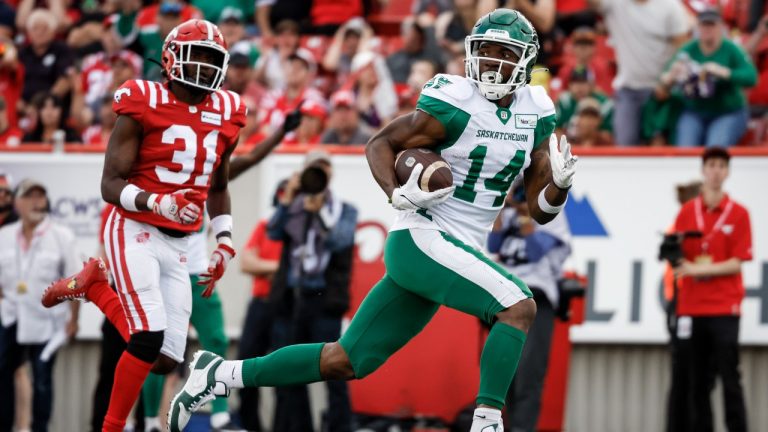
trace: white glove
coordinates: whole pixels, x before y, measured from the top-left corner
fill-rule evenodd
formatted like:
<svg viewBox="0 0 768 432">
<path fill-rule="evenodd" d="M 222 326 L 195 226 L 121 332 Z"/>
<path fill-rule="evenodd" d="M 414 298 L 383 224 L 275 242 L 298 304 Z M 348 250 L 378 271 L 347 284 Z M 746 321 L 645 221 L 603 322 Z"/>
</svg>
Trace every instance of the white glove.
<svg viewBox="0 0 768 432">
<path fill-rule="evenodd" d="M 575 165 L 578 160 L 578 156 L 573 156 L 571 152 L 571 147 L 566 138 L 565 134 L 562 135 L 560 141 L 560 148 L 558 149 L 557 139 L 554 133 L 550 137 L 549 145 L 550 151 L 550 158 L 553 181 L 558 188 L 563 189 L 567 189 L 571 186 L 575 172 Z"/>
<path fill-rule="evenodd" d="M 172 221 L 184 224 L 192 224 L 196 222 L 200 216 L 201 212 L 200 206 L 194 203 L 193 200 L 200 200 L 200 192 L 190 189 L 183 189 L 170 194 L 151 194 L 147 203 L 154 213 L 164 217 Z"/>
<path fill-rule="evenodd" d="M 407 210 L 426 209 L 446 201 L 452 194 L 455 188 L 453 185 L 445 188 L 430 192 L 423 191 L 420 187 L 418 179 L 423 169 L 423 164 L 417 164 L 413 169 L 407 182 L 402 186 L 393 190 L 391 198 L 391 203 L 394 208 L 400 210 Z"/>
</svg>

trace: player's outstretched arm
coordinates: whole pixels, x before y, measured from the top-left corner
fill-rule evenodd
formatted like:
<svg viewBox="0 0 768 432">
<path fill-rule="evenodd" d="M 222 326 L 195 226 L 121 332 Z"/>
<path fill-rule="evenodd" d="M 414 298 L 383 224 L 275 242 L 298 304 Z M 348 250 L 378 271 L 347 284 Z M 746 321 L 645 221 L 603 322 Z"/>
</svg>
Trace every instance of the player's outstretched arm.
<svg viewBox="0 0 768 432">
<path fill-rule="evenodd" d="M 207 271 L 202 274 L 198 284 L 207 287 L 201 295 L 206 298 L 211 296 L 217 282 L 222 276 L 229 262 L 235 255 L 232 240 L 233 220 L 231 214 L 231 202 L 228 187 L 230 158 L 236 144 L 228 147 L 221 156 L 221 162 L 212 175 L 208 196 L 206 203 L 211 220 L 211 228 L 217 241 L 217 248 L 212 252 Z"/>
<path fill-rule="evenodd" d="M 390 199 L 394 190 L 399 186 L 394 169 L 395 155 L 401 151 L 412 148 L 427 148 L 434 147 L 446 137 L 445 127 L 436 119 L 423 111 L 417 110 L 409 114 L 404 115 L 393 120 L 373 137 L 369 141 L 366 148 L 366 155 L 372 174 L 377 182 Z"/>
<path fill-rule="evenodd" d="M 229 180 L 233 180 L 251 167 L 261 162 L 283 139 L 286 134 L 296 129 L 300 125 L 302 115 L 298 107 L 297 109 L 288 114 L 282 126 L 279 128 L 263 141 L 258 144 L 248 153 L 234 158 L 229 161 Z"/>
<path fill-rule="evenodd" d="M 571 154 L 570 145 L 563 135 L 559 148 L 556 137 L 553 133 L 547 142 L 543 142 L 531 153 L 531 163 L 524 173 L 526 198 L 531 217 L 539 223 L 544 224 L 555 218 L 565 205 L 575 170 L 576 157 Z"/>
</svg>

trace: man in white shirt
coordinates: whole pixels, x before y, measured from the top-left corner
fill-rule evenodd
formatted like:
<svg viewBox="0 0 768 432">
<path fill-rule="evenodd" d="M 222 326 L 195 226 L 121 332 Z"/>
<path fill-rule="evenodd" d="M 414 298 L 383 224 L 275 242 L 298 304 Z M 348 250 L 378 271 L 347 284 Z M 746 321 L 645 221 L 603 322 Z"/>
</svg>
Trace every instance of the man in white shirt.
<svg viewBox="0 0 768 432">
<path fill-rule="evenodd" d="M 690 26 L 683 4 L 680 0 L 588 0 L 591 7 L 599 12 L 604 18 L 616 54 L 617 74 L 613 83 L 615 94 L 613 124 L 614 137 L 616 144 L 624 146 L 640 144 L 641 109 L 650 98 L 667 63 L 678 49 L 688 38 Z"/>
<path fill-rule="evenodd" d="M 20 220 L 0 228 L 0 313 L 4 331 L 0 333 L 0 431 L 11 431 L 14 419 L 14 371 L 27 359 L 31 361 L 34 383 L 32 430 L 45 432 L 51 416 L 53 399 L 52 378 L 56 350 L 77 333 L 78 302 L 47 309 L 42 306 L 40 299 L 45 289 L 52 281 L 79 270 L 80 264 L 73 247 L 75 236 L 69 229 L 54 222 L 48 217 L 49 203 L 45 187 L 37 181 L 26 179 L 17 186 L 14 204 Z"/>
</svg>

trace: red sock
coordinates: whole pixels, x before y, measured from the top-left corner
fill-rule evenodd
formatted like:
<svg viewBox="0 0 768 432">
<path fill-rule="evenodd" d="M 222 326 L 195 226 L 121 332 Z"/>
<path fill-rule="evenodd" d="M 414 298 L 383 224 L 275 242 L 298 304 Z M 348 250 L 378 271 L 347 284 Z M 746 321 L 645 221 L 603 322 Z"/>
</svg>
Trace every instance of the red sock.
<svg viewBox="0 0 768 432">
<path fill-rule="evenodd" d="M 115 373 L 115 377 L 108 410 L 104 419 L 102 432 L 122 432 L 129 414 L 136 401 L 137 401 L 144 382 L 150 371 L 152 364 L 142 361 L 126 351 L 122 355 L 118 363 Z"/>
<path fill-rule="evenodd" d="M 127 319 L 116 292 L 105 282 L 92 286 L 88 291 L 88 299 L 96 305 L 105 315 L 110 322 L 116 327 L 123 339 L 127 342 L 130 336 Z"/>
</svg>

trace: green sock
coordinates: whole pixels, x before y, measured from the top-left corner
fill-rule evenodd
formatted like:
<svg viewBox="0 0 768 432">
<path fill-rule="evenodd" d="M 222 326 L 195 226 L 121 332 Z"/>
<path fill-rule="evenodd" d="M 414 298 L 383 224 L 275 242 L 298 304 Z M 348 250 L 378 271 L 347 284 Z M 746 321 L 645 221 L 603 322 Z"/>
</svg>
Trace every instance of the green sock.
<svg viewBox="0 0 768 432">
<path fill-rule="evenodd" d="M 248 387 L 268 386 L 266 387 L 297 385 L 321 381 L 320 368 L 320 356 L 324 343 L 290 345 L 277 350 L 263 357 L 252 358 L 243 361 L 242 370 L 243 384 Z"/>
<path fill-rule="evenodd" d="M 149 373 L 142 388 L 144 412 L 145 417 L 158 417 L 159 407 L 161 402 L 165 377 L 161 375 L 158 375 L 153 373 Z"/>
<path fill-rule="evenodd" d="M 505 403 L 505 399 L 518 365 L 526 338 L 526 334 L 521 330 L 500 322 L 496 322 L 491 329 L 482 353 L 480 363 L 480 389 L 476 400 L 477 404 L 483 404 L 502 409 Z"/>
</svg>

